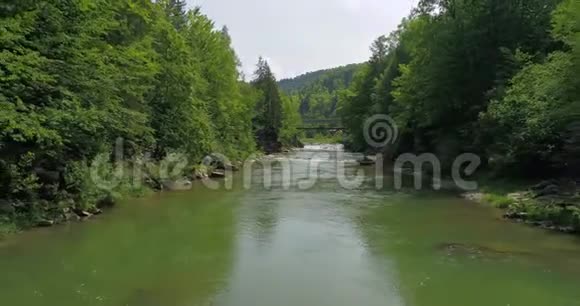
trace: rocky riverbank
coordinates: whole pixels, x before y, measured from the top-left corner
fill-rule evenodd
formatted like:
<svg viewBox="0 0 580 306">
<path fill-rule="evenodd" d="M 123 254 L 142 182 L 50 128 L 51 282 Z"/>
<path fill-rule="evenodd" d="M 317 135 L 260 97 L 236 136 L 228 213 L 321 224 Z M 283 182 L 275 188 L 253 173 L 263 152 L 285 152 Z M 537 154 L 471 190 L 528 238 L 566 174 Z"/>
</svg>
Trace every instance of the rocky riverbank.
<svg viewBox="0 0 580 306">
<path fill-rule="evenodd" d="M 493 187 L 483 185 L 481 191 L 466 193 L 461 196 L 467 199 L 481 203 L 487 203 L 505 211 L 503 217 L 508 220 L 559 232 L 574 234 L 580 234 L 580 182 L 573 180 L 546 180 L 530 187 L 508 192 L 504 190 L 500 191 Z"/>
</svg>

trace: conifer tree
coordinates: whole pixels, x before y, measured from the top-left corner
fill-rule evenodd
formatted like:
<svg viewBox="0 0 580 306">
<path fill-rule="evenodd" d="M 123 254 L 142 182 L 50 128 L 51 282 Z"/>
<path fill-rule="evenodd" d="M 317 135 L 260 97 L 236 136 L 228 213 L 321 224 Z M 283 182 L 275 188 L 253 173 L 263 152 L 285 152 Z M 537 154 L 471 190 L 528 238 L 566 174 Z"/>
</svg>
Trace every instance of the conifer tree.
<svg viewBox="0 0 580 306">
<path fill-rule="evenodd" d="M 169 20 L 177 30 L 181 30 L 186 25 L 187 21 L 187 10 L 186 8 L 187 4 L 185 0 L 160 0 L 159 3 L 163 9 L 165 14 Z"/>
<path fill-rule="evenodd" d="M 258 131 L 258 139 L 264 146 L 264 142 L 278 143 L 279 133 L 282 126 L 282 100 L 276 79 L 267 61 L 260 57 L 255 74 L 255 78 L 252 84 L 262 95 L 257 104 L 257 115 L 254 121 L 255 127 Z"/>
</svg>

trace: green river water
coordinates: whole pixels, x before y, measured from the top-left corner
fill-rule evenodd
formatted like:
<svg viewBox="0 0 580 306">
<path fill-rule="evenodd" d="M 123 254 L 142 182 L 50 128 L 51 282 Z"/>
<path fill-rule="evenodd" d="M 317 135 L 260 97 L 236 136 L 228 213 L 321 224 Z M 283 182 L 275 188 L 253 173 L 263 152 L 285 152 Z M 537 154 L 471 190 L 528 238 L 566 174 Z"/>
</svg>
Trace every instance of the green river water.
<svg viewBox="0 0 580 306">
<path fill-rule="evenodd" d="M 294 182 L 307 174 L 310 161 L 319 159 L 321 177 L 313 188 L 284 190 L 279 187 L 265 188 L 257 180 L 249 191 L 241 183 L 241 173 L 235 178 L 233 190 L 211 191 L 197 181 L 191 191 L 159 194 L 149 198 L 126 201 L 108 213 L 87 222 L 27 232 L 0 243 L 0 306 L 78 306 L 101 305 L 124 306 L 220 305 L 227 306 L 504 306 L 565 306 L 580 305 L 580 240 L 572 236 L 561 235 L 503 221 L 493 209 L 463 200 L 452 194 L 429 192 L 375 190 L 372 175 L 367 177 L 364 185 L 353 190 L 341 188 L 335 177 L 334 153 L 326 157 L 312 156 L 324 151 L 322 147 L 311 147 L 290 154 Z M 346 171 L 353 172 L 359 168 L 352 162 Z M 356 157 L 346 153 L 345 159 L 353 161 Z"/>
</svg>

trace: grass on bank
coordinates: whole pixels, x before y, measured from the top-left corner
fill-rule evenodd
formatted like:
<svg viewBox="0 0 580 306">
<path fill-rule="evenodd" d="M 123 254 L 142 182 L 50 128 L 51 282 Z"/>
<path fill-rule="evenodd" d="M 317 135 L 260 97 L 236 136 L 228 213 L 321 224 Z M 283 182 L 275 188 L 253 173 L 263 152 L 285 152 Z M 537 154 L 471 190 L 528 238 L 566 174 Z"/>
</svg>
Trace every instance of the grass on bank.
<svg viewBox="0 0 580 306">
<path fill-rule="evenodd" d="M 491 177 L 485 177 L 480 180 L 480 188 L 483 202 L 487 203 L 495 207 L 503 210 L 519 219 L 536 224 L 557 229 L 568 232 L 580 233 L 580 204 L 579 199 L 570 198 L 560 201 L 548 199 L 538 199 L 534 197 L 534 194 L 529 192 L 531 186 L 535 185 L 538 181 L 507 179 L 499 179 Z"/>
<path fill-rule="evenodd" d="M 497 178 L 490 175 L 484 175 L 478 179 L 480 190 L 483 195 L 483 201 L 501 209 L 507 209 L 516 202 L 516 201 L 508 196 L 509 194 L 522 192 L 528 189 L 534 182 L 527 180 L 517 179 Z"/>
<path fill-rule="evenodd" d="M 495 207 L 502 209 L 508 209 L 511 205 L 516 204 L 514 200 L 505 195 L 495 194 L 491 193 L 487 193 L 483 195 L 483 200 L 487 203 L 489 203 Z"/>
<path fill-rule="evenodd" d="M 19 232 L 19 228 L 14 223 L 10 222 L 7 220 L 0 220 L 0 241 L 4 239 L 8 236 L 16 233 Z"/>
</svg>

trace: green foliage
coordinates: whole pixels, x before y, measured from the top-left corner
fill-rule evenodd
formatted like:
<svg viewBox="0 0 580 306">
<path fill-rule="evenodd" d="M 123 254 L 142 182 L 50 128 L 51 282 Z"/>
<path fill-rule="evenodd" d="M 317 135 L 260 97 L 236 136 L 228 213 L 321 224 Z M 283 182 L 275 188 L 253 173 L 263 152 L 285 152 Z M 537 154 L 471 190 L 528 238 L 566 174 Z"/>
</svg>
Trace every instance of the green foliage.
<svg viewBox="0 0 580 306">
<path fill-rule="evenodd" d="M 458 1 L 421 0 L 417 7 L 390 36 L 378 38 L 371 47 L 372 55 L 347 91 L 343 92 L 340 113 L 348 130 L 352 149 L 363 151 L 371 149 L 365 141 L 362 129 L 366 119 L 376 114 L 387 114 L 396 120 L 400 136 L 396 145 L 384 150 L 395 150 L 399 153 L 412 153 L 432 152 L 438 155 L 444 166 L 449 167 L 454 157 L 464 152 L 478 153 L 490 165 L 498 170 L 510 169 L 515 170 L 530 169 L 532 164 L 535 171 L 561 169 L 580 164 L 575 156 L 580 150 L 580 137 L 576 137 L 580 120 L 580 83 L 576 77 L 579 73 L 580 13 L 578 1 L 541 0 L 521 1 L 510 0 Z"/>
<path fill-rule="evenodd" d="M 493 194 L 485 194 L 483 200 L 487 203 L 489 203 L 496 207 L 501 209 L 505 209 L 509 208 L 513 203 L 514 205 L 514 201 L 508 197 L 503 195 Z"/>
<path fill-rule="evenodd" d="M 280 140 L 283 145 L 287 147 L 293 147 L 301 145 L 298 139 L 301 133 L 298 129 L 302 122 L 302 120 L 299 111 L 299 101 L 295 97 L 289 96 L 282 96 L 282 108 L 283 114 L 282 127 L 280 131 Z"/>
<path fill-rule="evenodd" d="M 8 220 L 0 220 L 0 241 L 6 237 L 17 232 L 18 232 L 18 228 L 15 224 Z"/>
<path fill-rule="evenodd" d="M 576 61 L 574 40 L 580 31 L 578 19 L 580 15 L 576 1 L 566 1 L 554 12 L 553 31 L 554 38 L 559 40 L 567 46 L 563 50 L 553 52 L 547 56 L 545 60 L 527 63 L 511 80 L 504 96 L 497 100 L 492 101 L 486 114 L 482 117 L 484 126 L 488 126 L 490 131 L 493 131 L 495 141 L 490 151 L 500 156 L 499 163 L 503 166 L 521 166 L 525 167 L 542 165 L 557 169 L 568 167 L 574 157 L 566 152 L 578 144 L 572 143 L 568 147 L 565 142 L 575 142 L 568 130 L 571 125 L 580 120 L 580 97 L 577 77 L 579 70 Z"/>
<path fill-rule="evenodd" d="M 546 163 L 560 150 L 561 139 L 559 133 L 565 129 L 567 123 L 562 116 L 561 110 L 570 107 L 575 101 L 570 100 L 570 91 L 575 88 L 567 88 L 567 80 L 574 78 L 570 54 L 557 52 L 550 55 L 546 62 L 542 64 L 532 64 L 524 68 L 512 79 L 511 84 L 502 100 L 492 102 L 486 114 L 492 123 L 496 141 L 491 151 L 496 154 L 500 154 L 505 163 L 519 163 L 525 165 L 541 162 Z"/>
<path fill-rule="evenodd" d="M 187 13 L 184 0 L 152 1 L 148 0 L 44 0 L 40 1 L 14 1 L 0 12 L 0 190 L 2 197 L 11 203 L 19 203 L 16 219 L 20 223 L 33 223 L 43 217 L 53 218 L 66 208 L 84 209 L 93 207 L 100 201 L 143 190 L 127 179 L 110 190 L 104 191 L 91 180 L 90 167 L 95 160 L 102 160 L 102 170 L 112 176 L 115 168 L 110 161 L 113 143 L 119 138 L 124 140 L 123 152 L 126 158 L 139 159 L 148 152 L 158 161 L 175 152 L 184 152 L 193 164 L 199 163 L 204 156 L 213 152 L 219 152 L 235 160 L 256 150 L 252 120 L 255 116 L 255 104 L 260 96 L 250 86 L 239 81 L 238 60 L 226 30 L 215 30 L 213 23 L 197 9 Z M 281 103 L 279 99 L 273 126 L 282 129 Z M 136 165 L 126 162 L 123 167 L 130 172 Z"/>
</svg>

